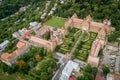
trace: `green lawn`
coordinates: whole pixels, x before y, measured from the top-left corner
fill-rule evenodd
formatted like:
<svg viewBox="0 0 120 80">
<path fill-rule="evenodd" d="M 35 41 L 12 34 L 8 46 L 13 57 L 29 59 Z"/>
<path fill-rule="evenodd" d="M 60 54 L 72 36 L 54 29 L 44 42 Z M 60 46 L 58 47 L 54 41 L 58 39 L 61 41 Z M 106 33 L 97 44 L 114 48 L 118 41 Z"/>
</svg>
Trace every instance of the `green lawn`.
<svg viewBox="0 0 120 80">
<path fill-rule="evenodd" d="M 64 27 L 64 23 L 65 23 L 67 19 L 65 18 L 63 18 L 54 16 L 46 22 L 44 23 L 47 25 L 59 28 Z"/>
</svg>

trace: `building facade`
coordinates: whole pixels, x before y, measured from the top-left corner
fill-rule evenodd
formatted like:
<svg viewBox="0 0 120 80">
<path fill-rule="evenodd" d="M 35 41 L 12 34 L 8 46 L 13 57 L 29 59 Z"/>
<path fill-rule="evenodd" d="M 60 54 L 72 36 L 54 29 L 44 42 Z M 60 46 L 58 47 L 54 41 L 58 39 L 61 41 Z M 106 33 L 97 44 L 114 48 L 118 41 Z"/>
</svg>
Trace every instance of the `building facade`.
<svg viewBox="0 0 120 80">
<path fill-rule="evenodd" d="M 30 45 L 28 44 L 30 43 L 25 42 L 27 43 L 19 41 L 16 46 L 17 46 L 17 49 L 11 53 L 6 53 L 8 52 L 3 53 L 0 58 L 2 62 L 3 62 L 9 66 L 10 66 L 15 63 L 16 59 L 22 55 L 28 50 Z"/>
<path fill-rule="evenodd" d="M 91 16 L 89 15 L 84 19 L 79 19 L 77 15 L 75 14 L 70 18 L 69 18 L 67 22 L 66 21 L 64 28 L 65 26 L 65 29 L 69 28 L 71 26 L 81 29 L 85 31 L 89 31 L 93 32 L 98 33 L 98 35 L 92 45 L 91 51 L 90 51 L 87 62 L 92 65 L 94 66 L 98 66 L 99 64 L 99 62 L 100 58 L 98 56 L 100 49 L 103 49 L 105 44 L 106 44 L 106 36 L 108 35 L 116 29 L 110 26 L 111 21 L 106 19 L 106 20 L 103 21 L 103 23 L 99 22 L 94 22 Z"/>
</svg>

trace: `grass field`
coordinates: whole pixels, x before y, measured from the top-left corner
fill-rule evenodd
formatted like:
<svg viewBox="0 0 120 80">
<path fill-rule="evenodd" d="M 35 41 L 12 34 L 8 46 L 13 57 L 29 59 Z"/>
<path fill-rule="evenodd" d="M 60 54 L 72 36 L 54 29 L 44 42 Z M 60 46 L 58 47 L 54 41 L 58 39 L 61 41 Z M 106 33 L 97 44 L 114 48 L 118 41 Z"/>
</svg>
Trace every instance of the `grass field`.
<svg viewBox="0 0 120 80">
<path fill-rule="evenodd" d="M 47 25 L 59 28 L 62 28 L 63 27 L 65 22 L 66 22 L 66 20 L 68 19 L 64 18 L 54 16 L 46 22 L 44 23 Z"/>
</svg>

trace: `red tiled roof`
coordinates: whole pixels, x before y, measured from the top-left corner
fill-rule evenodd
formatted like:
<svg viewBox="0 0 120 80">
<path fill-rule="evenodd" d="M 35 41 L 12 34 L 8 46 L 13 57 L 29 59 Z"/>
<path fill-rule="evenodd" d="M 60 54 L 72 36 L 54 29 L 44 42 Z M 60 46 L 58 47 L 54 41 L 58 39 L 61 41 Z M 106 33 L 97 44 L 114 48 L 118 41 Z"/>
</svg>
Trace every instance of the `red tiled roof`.
<svg viewBox="0 0 120 80">
<path fill-rule="evenodd" d="M 98 73 L 96 76 L 95 80 L 105 80 L 107 79 L 103 76 L 102 76 Z"/>
<path fill-rule="evenodd" d="M 6 61 L 8 61 L 8 57 L 11 55 L 8 53 L 4 53 L 1 55 L 1 59 L 6 59 Z"/>
<path fill-rule="evenodd" d="M 27 48 L 29 44 L 28 43 L 18 42 L 16 46 L 19 48 L 14 51 L 13 52 L 13 53 L 8 54 L 10 53 L 3 53 L 1 56 L 1 60 L 3 60 L 7 62 L 11 62 L 14 58 L 18 56 Z"/>
<path fill-rule="evenodd" d="M 72 77 L 74 76 L 70 77 L 69 76 L 69 80 L 77 80 L 76 77 Z"/>
<path fill-rule="evenodd" d="M 120 75 L 115 75 L 115 80 L 120 80 Z"/>
<path fill-rule="evenodd" d="M 29 31 L 27 31 L 23 36 L 22 34 L 21 39 L 25 39 L 27 36 L 31 36 L 31 32 Z"/>
<path fill-rule="evenodd" d="M 23 48 L 21 47 L 25 46 L 25 43 L 21 42 L 18 42 L 16 46 L 19 48 Z"/>
</svg>

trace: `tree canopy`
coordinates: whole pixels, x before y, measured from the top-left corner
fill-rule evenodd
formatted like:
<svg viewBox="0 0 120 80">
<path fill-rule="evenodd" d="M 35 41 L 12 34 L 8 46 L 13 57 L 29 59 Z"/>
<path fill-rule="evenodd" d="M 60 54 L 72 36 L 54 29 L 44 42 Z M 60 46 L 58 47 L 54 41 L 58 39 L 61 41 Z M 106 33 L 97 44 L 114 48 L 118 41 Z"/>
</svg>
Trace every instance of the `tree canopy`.
<svg viewBox="0 0 120 80">
<path fill-rule="evenodd" d="M 12 14 L 18 11 L 20 7 L 27 6 L 28 4 L 32 4 L 38 2 L 36 1 L 41 1 L 39 0 L 2 0 L 2 4 L 0 6 L 0 19 L 4 18 L 11 15 Z"/>
<path fill-rule="evenodd" d="M 31 70 L 29 74 L 35 78 L 35 80 L 51 80 L 51 77 L 52 79 L 54 69 L 58 66 L 57 65 L 55 61 L 51 59 L 46 59 L 48 60 L 43 60 L 37 64 L 36 68 L 32 70 Z M 40 76 L 39 77 L 39 75 L 40 75 Z"/>
<path fill-rule="evenodd" d="M 80 18 L 84 18 L 88 15 L 90 14 L 93 18 L 94 20 L 99 21 L 103 21 L 105 19 L 111 19 L 112 25 L 112 26 L 116 28 L 116 30 L 120 30 L 120 25 L 119 27 L 120 23 L 120 19 L 119 21 L 120 17 L 120 14 L 119 16 L 120 12 L 120 8 L 119 4 L 120 6 L 120 1 L 114 0 L 108 0 L 110 1 L 106 0 L 94 0 L 96 1 L 92 0 L 75 0 L 75 3 L 70 0 L 67 0 L 65 4 L 58 6 L 58 7 L 56 11 L 56 15 L 59 16 L 68 18 L 66 17 L 71 16 L 76 12 L 77 14 Z"/>
</svg>

